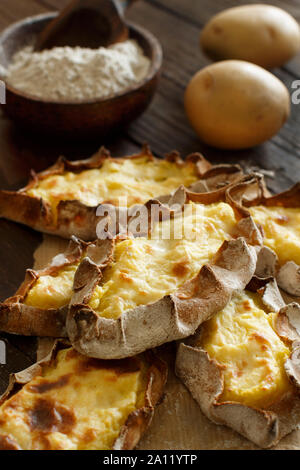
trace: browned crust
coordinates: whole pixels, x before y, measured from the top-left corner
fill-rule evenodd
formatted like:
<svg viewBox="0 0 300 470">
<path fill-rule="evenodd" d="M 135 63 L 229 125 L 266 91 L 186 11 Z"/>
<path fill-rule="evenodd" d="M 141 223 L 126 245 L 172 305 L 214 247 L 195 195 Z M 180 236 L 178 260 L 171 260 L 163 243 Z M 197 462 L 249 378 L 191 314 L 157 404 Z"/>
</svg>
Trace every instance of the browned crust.
<svg viewBox="0 0 300 470">
<path fill-rule="evenodd" d="M 242 180 L 232 187 L 227 190 L 227 199 L 234 209 L 236 213 L 237 217 L 246 217 L 250 215 L 249 208 L 257 206 L 293 208 L 300 208 L 300 182 L 289 189 L 276 195 L 271 196 L 266 187 L 263 177 L 258 174 L 254 174 Z M 256 275 L 262 278 L 271 276 L 275 277 L 284 299 L 289 303 L 294 301 L 299 302 L 300 296 L 300 268 L 296 263 L 291 260 L 280 266 L 276 253 L 268 247 L 264 247 L 258 255 L 258 262 Z M 257 223 L 258 228 L 263 236 L 263 228 Z"/>
<path fill-rule="evenodd" d="M 276 320 L 275 326 L 278 333 L 285 341 L 292 345 L 292 352 L 285 364 L 285 370 L 290 380 L 299 393 L 300 389 L 300 303 L 293 302 L 281 308 L 277 317 Z"/>
<path fill-rule="evenodd" d="M 105 160 L 112 158 L 108 150 L 102 147 L 95 155 L 88 159 L 74 162 L 67 161 L 63 156 L 50 168 L 38 174 L 32 172 L 32 177 L 28 185 L 17 192 L 0 190 L 0 216 L 29 226 L 38 231 L 58 235 L 64 238 L 69 238 L 73 235 L 87 241 L 96 239 L 96 226 L 100 219 L 96 214 L 97 207 L 89 207 L 76 200 L 61 201 L 57 208 L 57 222 L 55 223 L 50 205 L 41 199 L 29 196 L 25 193 L 40 181 L 52 175 L 57 175 L 69 171 L 77 173 L 89 169 L 101 168 Z M 199 178 L 199 185 L 198 189 L 202 192 L 213 191 L 225 185 L 230 186 L 238 181 L 242 176 L 242 169 L 237 165 L 221 165 L 213 167 L 201 154 L 195 153 L 188 156 L 184 162 L 178 152 L 173 152 L 165 157 L 179 166 L 185 166 L 191 162 L 195 165 Z M 114 161 L 119 161 L 147 156 L 151 161 L 155 158 L 146 144 L 140 154 L 122 158 L 115 158 Z"/>
<path fill-rule="evenodd" d="M 236 227 L 234 240 L 225 242 L 211 263 L 202 267 L 197 276 L 188 282 L 172 295 L 168 295 L 154 303 L 137 307 L 125 313 L 117 320 L 104 318 L 98 315 L 88 304 L 96 287 L 102 278 L 102 271 L 100 267 L 88 260 L 83 260 L 77 271 L 74 282 L 74 292 L 67 318 L 67 327 L 68 335 L 74 347 L 80 352 L 89 356 L 107 359 L 112 359 L 132 356 L 165 343 L 184 338 L 193 334 L 202 322 L 206 320 L 216 313 L 226 305 L 234 291 L 245 287 L 254 275 L 257 259 L 256 251 L 260 246 L 262 240 L 256 226 L 250 216 L 240 220 Z M 154 200 L 147 202 L 146 207 L 157 203 L 164 213 L 175 217 L 181 213 L 182 208 L 187 201 L 201 202 L 205 204 L 226 200 L 226 187 L 222 187 L 215 192 L 203 193 L 195 193 L 180 187 L 166 205 Z M 177 210 L 171 209 L 176 202 Z M 78 278 L 86 280 L 78 283 Z M 150 221 L 155 224 L 158 220 Z M 256 249 L 251 245 L 258 245 Z"/>
<path fill-rule="evenodd" d="M 241 195 L 242 198 L 248 191 L 252 195 L 252 186 L 258 184 L 263 188 L 265 188 L 264 179 L 262 175 L 251 174 L 240 178 L 238 182 L 234 182 L 226 186 L 222 185 L 218 188 L 205 193 L 193 192 L 189 190 L 185 190 L 186 196 L 186 200 L 204 204 L 210 204 L 223 201 L 228 203 L 233 208 L 237 221 L 236 236 L 242 236 L 249 244 L 254 245 L 261 246 L 263 242 L 263 237 L 262 233 L 253 220 L 249 212 L 244 210 L 239 199 L 236 197 L 236 193 Z M 171 199 L 171 203 L 173 203 L 178 190 Z"/>
<path fill-rule="evenodd" d="M 102 318 L 87 305 L 95 288 L 102 276 L 101 268 L 87 260 L 83 261 L 77 271 L 76 277 L 85 278 L 87 282 L 77 286 L 75 278 L 74 293 L 67 319 L 67 327 L 68 335 L 75 349 L 88 356 L 106 359 L 117 359 L 132 356 L 165 343 L 184 338 L 193 334 L 200 324 L 225 307 L 233 291 L 245 288 L 254 273 L 256 262 L 256 252 L 254 248 L 247 245 L 244 239 L 239 238 L 228 242 L 225 242 L 211 263 L 202 267 L 198 275 L 173 294 L 168 295 L 154 303 L 138 307 L 125 313 L 117 320 Z"/>
<path fill-rule="evenodd" d="M 192 395 L 199 405 L 204 414 L 216 424 L 227 425 L 262 448 L 268 448 L 277 444 L 281 438 L 288 434 L 298 426 L 300 419 L 300 403 L 299 394 L 296 388 L 287 394 L 277 403 L 264 410 L 246 406 L 236 402 L 220 402 L 224 387 L 224 380 L 222 368 L 216 360 L 210 358 L 209 354 L 198 346 L 202 333 L 200 327 L 195 336 L 186 341 L 179 344 L 176 360 L 176 373 L 190 391 Z M 282 307 L 280 297 L 278 303 L 273 305 L 280 309 L 276 326 L 277 332 L 282 339 L 291 343 L 295 338 L 290 336 L 291 329 L 286 316 L 286 310 L 290 311 L 291 306 Z M 256 278 L 249 284 L 250 289 L 259 293 L 268 310 L 270 310 L 269 299 L 264 297 L 267 289 L 274 290 L 274 280 L 269 281 Z M 299 359 L 293 360 L 298 349 L 294 346 L 293 351 L 285 366 L 288 376 L 292 383 L 300 385 L 300 378 Z M 298 305 L 297 311 L 300 321 L 300 309 Z"/>
<path fill-rule="evenodd" d="M 222 202 L 227 202 L 233 208 L 237 222 L 235 237 L 243 237 L 249 244 L 261 246 L 263 242 L 263 235 L 248 212 L 241 213 L 237 208 L 236 202 L 229 197 L 230 191 L 237 184 L 233 183 L 228 186 L 221 186 L 217 189 L 202 193 L 200 192 L 194 192 L 181 185 L 170 198 L 170 196 L 163 198 L 149 200 L 145 205 L 148 212 L 148 221 L 149 233 L 153 226 L 160 220 L 167 218 L 174 218 L 182 213 L 184 209 L 184 205 L 190 202 L 198 203 L 206 205 Z M 147 233 L 136 233 L 132 226 L 135 227 L 134 223 L 135 217 L 133 216 L 128 218 L 128 223 L 127 228 L 129 233 L 135 236 L 147 236 Z M 249 177 L 247 176 L 240 180 L 247 186 Z M 158 211 L 151 211 L 156 204 Z"/>
<path fill-rule="evenodd" d="M 65 321 L 69 306 L 65 306 L 58 310 L 50 309 L 44 310 L 24 305 L 24 300 L 30 289 L 41 274 L 55 274 L 59 267 L 45 269 L 41 273 L 31 270 L 27 270 L 26 276 L 22 285 L 14 296 L 8 299 L 0 305 L 0 330 L 15 334 L 60 337 L 66 337 Z M 198 173 L 202 176 L 197 184 L 205 184 L 206 193 L 199 193 L 182 189 L 184 197 L 196 201 L 202 201 L 208 203 L 226 199 L 225 195 L 227 188 L 232 186 L 236 180 L 241 178 L 241 172 L 239 166 L 223 165 L 212 167 L 200 154 L 192 154 L 187 158 L 198 166 Z M 38 176 L 33 174 L 33 181 L 44 178 L 52 174 L 69 169 L 80 171 L 87 166 L 87 161 L 73 163 L 61 159 L 52 167 Z M 82 241 L 73 242 L 68 250 L 68 265 L 82 257 L 82 252 L 89 245 Z M 100 153 L 90 159 L 88 164 L 90 168 L 95 167 L 106 158 L 110 158 L 103 148 Z M 86 207 L 77 202 L 66 202 L 62 204 L 64 210 L 68 211 L 68 205 L 72 208 L 71 213 L 75 206 L 81 207 L 84 213 Z M 176 151 L 166 157 L 179 165 L 185 165 Z M 143 154 L 147 153 L 150 159 L 154 158 L 148 148 L 144 148 Z M 77 223 L 71 214 L 69 227 Z M 136 155 L 129 158 L 137 158 L 141 155 Z M 96 225 L 87 223 L 87 227 Z M 247 228 L 247 233 L 252 230 Z M 158 205 L 163 203 L 156 201 Z"/>
<path fill-rule="evenodd" d="M 287 190 L 278 194 L 271 196 L 269 194 L 265 189 L 259 192 L 256 199 L 243 202 L 248 207 L 259 205 L 264 205 L 270 207 L 277 207 L 296 208 L 300 207 L 300 183 L 296 183 L 294 186 Z"/>
<path fill-rule="evenodd" d="M 200 194 L 203 200 L 205 194 L 210 194 L 211 199 L 212 203 L 215 200 L 219 200 L 221 194 L 224 194 L 227 190 L 235 185 L 239 181 L 243 178 L 243 173 L 239 165 L 223 164 L 213 166 L 200 176 L 198 181 L 192 185 L 188 188 L 188 192 L 195 195 Z"/>
<path fill-rule="evenodd" d="M 258 253 L 258 261 L 255 275 L 258 282 L 264 282 L 272 278 L 274 279 L 273 283 L 276 287 L 276 297 L 280 296 L 283 303 L 289 304 L 294 302 L 296 303 L 300 303 L 300 267 L 293 261 L 287 261 L 284 265 L 280 266 L 278 258 L 275 252 L 266 246 L 263 246 Z"/>
<path fill-rule="evenodd" d="M 156 354 L 151 351 L 145 353 L 146 358 L 151 366 L 148 372 L 148 384 L 145 393 L 145 406 L 142 408 L 131 413 L 128 418 L 113 446 L 113 450 L 130 450 L 134 449 L 150 424 L 154 415 L 155 407 L 159 405 L 163 397 L 164 390 L 167 380 L 167 366 L 165 362 L 158 358 Z"/>
<path fill-rule="evenodd" d="M 269 207 L 277 207 L 296 208 L 300 207 L 300 183 L 297 183 L 288 190 L 272 196 L 266 187 L 263 175 L 257 174 L 252 174 L 229 189 L 227 195 L 228 201 L 236 209 L 238 214 L 245 216 L 245 214 L 249 215 L 247 208 L 255 206 L 262 205 Z"/>
<path fill-rule="evenodd" d="M 296 302 L 300 303 L 300 267 L 293 261 L 287 261 L 284 265 L 280 266 L 278 258 L 274 251 L 267 247 L 262 247 L 258 254 L 258 261 L 255 275 L 262 280 L 272 277 L 276 279 L 277 290 L 278 290 L 286 303 Z"/>
<path fill-rule="evenodd" d="M 45 275 L 54 275 L 67 266 L 79 262 L 84 253 L 91 259 L 93 259 L 97 242 L 93 243 L 86 243 L 74 237 L 73 236 L 65 253 L 60 255 L 62 257 L 54 266 L 52 261 L 49 266 L 39 272 L 34 270 L 28 269 L 26 273 L 25 279 L 14 296 L 6 300 L 0 304 L 0 330 L 9 333 L 28 336 L 59 337 L 63 337 L 67 336 L 66 327 L 66 318 L 68 309 L 68 305 L 64 306 L 59 309 L 40 309 L 36 307 L 29 306 L 24 303 L 28 293 L 40 276 Z M 96 261 L 103 264 L 103 260 L 101 260 L 101 252 L 97 251 Z M 109 248 L 106 254 L 109 256 Z"/>
<path fill-rule="evenodd" d="M 112 450 L 132 450 L 137 444 L 151 422 L 154 414 L 155 408 L 162 399 L 164 390 L 167 380 L 168 369 L 166 364 L 155 351 L 149 351 L 139 357 L 148 365 L 147 380 L 144 393 L 144 403 L 142 407 L 135 410 L 128 417 L 125 424 L 121 428 L 120 433 L 113 446 Z M 69 346 L 69 344 L 58 340 L 54 343 L 50 353 L 47 357 L 25 370 L 10 376 L 9 386 L 6 391 L 0 398 L 0 405 L 20 390 L 20 388 L 37 376 L 42 374 L 43 367 L 47 366 L 54 365 L 57 354 L 59 350 Z M 7 450 L 18 450 L 8 446 Z"/>
<path fill-rule="evenodd" d="M 269 198 L 269 193 L 267 189 L 263 175 L 256 173 L 254 174 L 250 174 L 244 178 L 239 182 L 228 189 L 226 193 L 227 202 L 233 207 L 238 218 L 249 217 L 250 213 L 247 209 L 247 207 L 258 205 L 265 201 Z"/>
</svg>

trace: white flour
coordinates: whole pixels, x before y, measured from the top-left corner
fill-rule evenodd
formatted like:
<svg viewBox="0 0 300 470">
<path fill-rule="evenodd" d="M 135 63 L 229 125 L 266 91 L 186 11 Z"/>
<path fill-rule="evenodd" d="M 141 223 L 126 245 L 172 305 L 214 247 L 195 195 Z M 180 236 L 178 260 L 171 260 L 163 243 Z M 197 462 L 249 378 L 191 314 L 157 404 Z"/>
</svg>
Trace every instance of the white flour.
<svg viewBox="0 0 300 470">
<path fill-rule="evenodd" d="M 18 52 L 14 57 L 5 74 L 5 78 L 8 84 L 19 90 L 39 98 L 55 101 L 61 101 L 65 100 L 74 101 L 78 100 L 110 97 L 120 92 L 124 92 L 130 87 L 142 81 L 146 76 L 150 67 L 150 60 L 146 57 L 136 41 L 130 40 L 107 47 L 97 49 L 62 47 L 40 52 L 33 52 L 32 48 L 28 47 Z"/>
</svg>

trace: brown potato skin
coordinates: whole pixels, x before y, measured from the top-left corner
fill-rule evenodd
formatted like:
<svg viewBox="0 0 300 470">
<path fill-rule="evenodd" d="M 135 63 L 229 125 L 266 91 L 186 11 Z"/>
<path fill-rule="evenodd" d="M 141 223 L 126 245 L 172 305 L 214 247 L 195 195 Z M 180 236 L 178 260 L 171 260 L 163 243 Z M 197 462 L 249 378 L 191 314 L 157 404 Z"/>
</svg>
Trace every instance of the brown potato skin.
<svg viewBox="0 0 300 470">
<path fill-rule="evenodd" d="M 212 17 L 201 33 L 200 38 L 200 44 L 202 49 L 207 56 L 213 60 L 237 59 L 251 62 L 267 69 L 281 66 L 288 61 L 300 51 L 300 29 L 298 23 L 292 16 L 282 9 L 269 5 L 245 5 L 228 9 Z"/>
<path fill-rule="evenodd" d="M 190 122 L 202 141 L 211 146 L 223 149 L 243 149 L 253 147 L 264 142 L 276 134 L 286 121 L 290 114 L 290 96 L 288 90 L 282 82 L 268 71 L 249 62 L 233 60 L 219 62 L 206 67 L 198 72 L 191 80 L 185 92 L 185 109 Z"/>
</svg>

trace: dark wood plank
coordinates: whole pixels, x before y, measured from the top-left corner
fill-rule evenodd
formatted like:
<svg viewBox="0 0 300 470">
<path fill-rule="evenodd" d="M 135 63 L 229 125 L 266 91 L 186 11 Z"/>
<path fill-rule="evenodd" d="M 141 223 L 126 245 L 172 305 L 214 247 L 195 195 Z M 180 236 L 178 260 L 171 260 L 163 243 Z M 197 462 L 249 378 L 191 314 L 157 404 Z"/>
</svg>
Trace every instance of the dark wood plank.
<svg viewBox="0 0 300 470">
<path fill-rule="evenodd" d="M 291 118 L 287 124 L 275 138 L 255 149 L 239 152 L 226 152 L 207 147 L 200 142 L 188 123 L 183 111 L 183 92 L 190 78 L 197 70 L 209 63 L 199 49 L 198 39 L 200 30 L 208 19 L 218 11 L 237 4 L 231 0 L 147 0 L 138 2 L 128 14 L 128 18 L 144 26 L 153 32 L 162 41 L 165 57 L 162 80 L 156 97 L 148 111 L 125 132 L 107 142 L 101 141 L 78 144 L 73 142 L 56 141 L 22 133 L 7 120 L 0 116 L 0 188 L 15 189 L 25 184 L 31 167 L 38 171 L 48 167 L 61 153 L 72 159 L 89 155 L 104 143 L 111 149 L 114 155 L 130 154 L 137 151 L 142 143 L 148 141 L 156 155 L 161 155 L 173 149 L 179 150 L 183 155 L 195 151 L 201 151 L 214 162 L 240 162 L 246 167 L 262 167 L 276 172 L 276 179 L 269 179 L 269 184 L 272 190 L 277 191 L 287 187 L 299 179 L 300 163 L 300 137 L 298 132 L 300 121 L 300 106 L 294 106 Z M 40 235 L 29 229 L 6 221 L 0 221 L 0 300 L 14 293 L 23 278 L 25 269 L 32 265 L 34 251 L 41 239 Z M 14 21 L 27 16 L 63 7 L 69 0 L 0 0 L 0 30 Z M 8 365 L 0 367 L 0 392 L 5 387 L 9 373 L 27 367 L 35 358 L 35 339 L 1 335 L 8 343 Z M 289 88 L 293 80 L 300 76 L 300 60 L 297 58 L 282 69 L 274 72 Z M 300 18 L 300 0 L 289 0 L 284 3 L 284 8 L 292 13 L 296 18 Z M 255 0 L 247 0 L 239 3 L 256 3 Z M 278 0 L 274 0 L 273 4 L 283 4 Z"/>
<path fill-rule="evenodd" d="M 8 383 L 9 376 L 11 373 L 20 371 L 28 367 L 35 361 L 35 357 L 25 354 L 24 351 L 14 346 L 10 338 L 6 335 L 0 335 L 0 340 L 4 340 L 6 344 L 6 359 L 7 363 L 4 365 L 0 365 L 0 395 L 4 392 L 7 387 Z M 33 338 L 29 338 L 26 340 L 29 345 L 32 352 L 35 348 L 35 344 L 36 340 Z M 22 340 L 23 344 L 24 342 L 23 338 Z"/>
<path fill-rule="evenodd" d="M 201 0 L 188 1 L 176 0 L 144 0 L 142 3 L 148 2 L 153 6 L 166 12 L 171 15 L 177 16 L 181 16 L 184 21 L 199 27 L 199 31 L 213 15 L 223 10 L 237 5 L 237 3 L 231 0 Z M 288 0 L 284 2 L 281 0 L 274 0 L 263 3 L 274 5 L 284 9 L 293 15 L 300 22 L 300 5 L 299 0 Z M 63 8 L 68 2 L 68 0 L 34 0 L 30 0 L 32 14 L 35 14 L 36 5 L 32 4 L 38 4 L 40 9 L 54 10 Z M 3 0 L 5 4 L 16 5 L 14 9 L 20 18 L 28 15 L 26 8 L 24 13 L 24 8 L 17 8 L 22 0 L 14 0 L 11 2 L 8 0 Z M 289 63 L 287 68 L 298 74 L 300 65 L 300 58 L 298 57 Z M 238 5 L 247 4 L 256 4 L 257 0 L 239 0 Z M 12 15 L 11 10 L 7 13 L 7 7 L 3 9 L 5 15 L 9 14 Z M 134 5 L 133 9 L 137 8 Z"/>
<path fill-rule="evenodd" d="M 4 220 L 0 220 L 0 238 L 1 242 L 0 265 L 0 277 L 1 281 L 0 286 L 0 300 L 4 300 L 13 295 L 22 281 L 23 281 L 26 269 L 33 266 L 33 253 L 34 251 L 42 241 L 42 236 L 29 228 Z"/>
<path fill-rule="evenodd" d="M 16 21 L 27 16 L 43 13 L 48 10 L 48 7 L 43 4 L 37 0 L 27 0 L 25 3 L 24 0 L 1 0 L 0 9 L 1 13 L 4 18 L 9 20 L 8 24 L 11 22 Z"/>
<path fill-rule="evenodd" d="M 145 0 L 149 3 L 178 17 L 179 16 L 186 22 L 199 27 L 199 32 L 210 18 L 214 15 L 228 8 L 245 4 L 253 4 L 260 3 L 255 0 L 239 0 L 239 2 L 234 2 L 231 0 L 216 0 L 212 1 L 208 0 L 183 1 L 179 0 Z M 273 0 L 262 3 L 277 6 L 287 11 L 299 21 L 300 21 L 300 4 L 299 0 L 288 0 L 284 2 L 281 0 Z M 299 75 L 300 67 L 300 57 L 299 55 L 284 66 L 285 68 L 296 75 Z"/>
<path fill-rule="evenodd" d="M 62 139 L 58 140 L 32 133 L 25 132 L 15 127 L 11 121 L 0 114 L 0 184 L 2 189 L 18 189 L 27 182 L 31 168 L 38 172 L 46 168 L 54 162 L 59 156 L 63 155 L 71 160 L 87 157 L 97 151 L 101 145 L 105 145 L 110 149 L 112 153 L 117 155 L 135 153 L 138 149 L 137 145 L 127 138 L 126 134 L 124 133 L 106 140 L 101 140 L 97 139 L 86 142 L 75 142 L 71 140 Z"/>
<path fill-rule="evenodd" d="M 162 154 L 173 148 L 180 150 L 183 154 L 199 150 L 214 161 L 254 161 L 256 165 L 271 169 L 280 169 L 280 177 L 272 186 L 281 189 L 297 181 L 299 173 L 300 137 L 298 132 L 300 116 L 300 108 L 297 104 L 293 106 L 291 118 L 284 128 L 269 142 L 255 149 L 239 152 L 227 152 L 209 148 L 202 144 L 192 130 L 184 114 L 183 107 L 183 95 L 185 87 L 193 74 L 202 67 L 209 63 L 199 50 L 198 43 L 198 28 L 187 22 L 180 16 L 173 15 L 171 18 L 169 11 L 158 8 L 154 3 L 137 4 L 129 14 L 129 18 L 147 27 L 160 38 L 164 49 L 164 64 L 163 75 L 158 93 L 150 109 L 130 128 L 130 135 L 139 141 L 149 140 L 157 153 Z M 281 69 L 276 71 L 276 75 L 286 83 L 287 87 L 291 90 L 291 84 L 294 79 L 287 71 Z M 273 155 L 270 160 L 269 154 Z"/>
<path fill-rule="evenodd" d="M 55 141 L 26 133 L 21 132 L 6 118 L 0 115 L 0 185 L 2 189 L 15 190 L 26 184 L 32 168 L 36 171 L 41 171 L 53 163 L 61 154 L 72 160 L 87 157 L 99 149 L 99 145 L 106 144 L 116 156 L 138 152 L 139 147 L 131 141 L 122 138 L 106 142 L 92 141 L 88 143 L 81 143 L 69 141 Z M 33 253 L 43 238 L 40 234 L 26 227 L 4 220 L 0 220 L 0 238 L 2 247 L 0 253 L 0 299 L 3 300 L 13 294 L 23 279 L 26 268 L 31 267 L 33 263 Z"/>
<path fill-rule="evenodd" d="M 60 155 L 64 155 L 71 160 L 86 157 L 97 151 L 100 146 L 104 144 L 109 147 L 113 155 L 124 155 L 139 152 L 140 146 L 128 138 L 125 133 L 105 141 L 98 140 L 81 143 L 71 141 L 47 139 L 33 134 L 25 133 L 16 128 L 9 120 L 0 115 L 0 188 L 5 189 L 20 189 L 27 181 L 32 167 L 39 172 L 52 164 Z M 0 302 L 14 293 L 24 278 L 25 270 L 33 265 L 33 253 L 42 240 L 42 235 L 30 229 L 8 221 L 0 220 Z M 6 387 L 9 374 L 23 369 L 35 361 L 35 356 L 36 339 L 19 337 L 11 335 L 0 335 L 0 340 L 5 338 L 8 346 L 7 351 L 7 365 L 0 367 L 0 395 Z M 10 1 L 2 0 L 0 4 L 0 28 L 2 29 L 12 22 L 29 15 L 41 13 L 46 11 L 50 8 L 35 1 L 14 0 Z"/>
<path fill-rule="evenodd" d="M 202 26 L 214 15 L 228 8 L 245 4 L 258 4 L 257 0 L 241 0 L 237 1 L 229 0 L 196 0 L 192 1 L 172 0 L 146 0 L 146 2 L 165 10 L 169 13 L 171 13 L 177 16 L 181 16 L 184 20 L 194 24 Z M 285 0 L 284 2 L 281 0 L 262 1 L 261 3 L 276 6 L 287 11 L 297 19 L 300 20 L 300 9 L 299 0 Z"/>
</svg>

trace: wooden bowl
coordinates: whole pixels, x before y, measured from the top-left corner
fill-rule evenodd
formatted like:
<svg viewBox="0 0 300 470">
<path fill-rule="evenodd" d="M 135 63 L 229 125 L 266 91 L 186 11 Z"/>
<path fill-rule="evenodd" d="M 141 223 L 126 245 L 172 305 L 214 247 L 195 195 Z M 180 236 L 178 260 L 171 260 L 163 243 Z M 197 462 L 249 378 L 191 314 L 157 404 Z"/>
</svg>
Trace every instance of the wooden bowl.
<svg viewBox="0 0 300 470">
<path fill-rule="evenodd" d="M 73 102 L 69 101 L 54 102 L 49 100 L 43 100 L 19 91 L 7 84 L 6 91 L 6 104 L 1 106 L 2 110 L 17 123 L 30 130 L 60 136 L 75 138 L 102 137 L 125 126 L 138 117 L 149 105 L 155 93 L 157 86 L 162 64 L 162 49 L 158 40 L 149 32 L 143 28 L 134 24 L 128 24 L 131 38 L 136 40 L 144 51 L 145 55 L 151 59 L 151 66 L 148 75 L 142 82 L 125 92 L 118 94 L 111 98 L 90 100 Z M 33 44 L 36 36 L 57 13 L 49 13 L 27 18 L 10 26 L 4 30 L 0 38 L 0 65 L 7 68 L 14 54 L 20 49 Z"/>
</svg>

